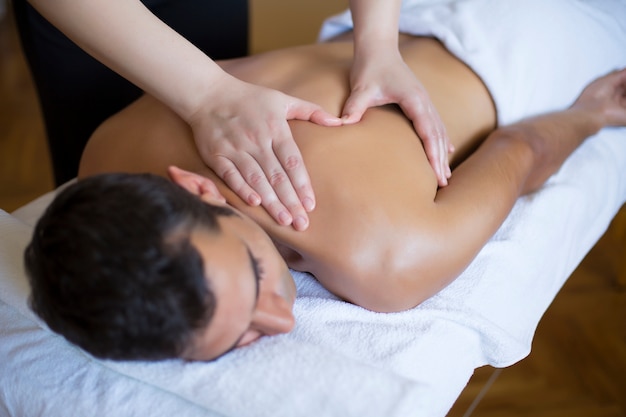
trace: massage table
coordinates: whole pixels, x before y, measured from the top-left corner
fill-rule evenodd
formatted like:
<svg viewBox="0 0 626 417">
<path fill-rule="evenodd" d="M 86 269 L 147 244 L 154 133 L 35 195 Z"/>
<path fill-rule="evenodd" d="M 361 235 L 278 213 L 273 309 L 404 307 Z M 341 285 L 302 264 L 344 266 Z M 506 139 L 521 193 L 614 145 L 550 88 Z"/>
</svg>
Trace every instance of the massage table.
<svg viewBox="0 0 626 417">
<path fill-rule="evenodd" d="M 626 199 L 626 128 L 607 128 L 585 142 L 539 191 L 519 199 L 505 222 L 471 264 L 451 285 L 410 311 L 388 314 L 371 312 L 337 299 L 306 273 L 292 271 L 299 293 L 293 310 L 298 323 L 292 333 L 265 338 L 211 362 L 199 363 L 171 360 L 153 363 L 98 360 L 49 330 L 28 307 L 29 290 L 21 259 L 36 221 L 58 190 L 46 194 L 11 213 L 0 211 L 0 416 L 199 416 L 271 417 L 318 416 L 355 416 L 366 417 L 445 416 L 478 366 L 507 367 L 528 356 L 537 324 L 573 270 L 602 235 Z M 626 17 L 625 6 L 608 1 L 594 11 L 594 22 L 614 34 L 616 44 L 603 45 L 610 57 L 598 64 L 580 64 L 563 73 L 571 83 L 554 83 L 554 97 L 544 94 L 523 103 L 519 97 L 508 98 L 516 89 L 537 88 L 549 80 L 532 79 L 521 85 L 480 63 L 504 57 L 498 66 L 504 74 L 521 72 L 513 67 L 529 63 L 529 57 L 543 54 L 520 45 L 511 48 L 504 34 L 487 43 L 481 25 L 490 25 L 485 9 L 497 14 L 505 28 L 519 21 L 526 24 L 552 20 L 561 2 L 524 2 L 524 7 L 545 9 L 545 16 L 515 11 L 508 18 L 500 0 L 432 1 L 405 1 L 401 30 L 436 36 L 471 66 L 492 90 L 500 124 L 512 121 L 522 113 L 562 108 L 573 101 L 584 84 L 604 72 L 613 61 L 626 66 Z M 349 12 L 328 19 L 321 30 L 322 40 L 351 27 Z M 588 5 L 571 0 L 565 20 L 572 28 L 587 24 Z M 588 49 L 576 39 L 571 49 L 562 51 L 564 58 Z M 451 23 L 446 31 L 441 22 Z"/>
</svg>

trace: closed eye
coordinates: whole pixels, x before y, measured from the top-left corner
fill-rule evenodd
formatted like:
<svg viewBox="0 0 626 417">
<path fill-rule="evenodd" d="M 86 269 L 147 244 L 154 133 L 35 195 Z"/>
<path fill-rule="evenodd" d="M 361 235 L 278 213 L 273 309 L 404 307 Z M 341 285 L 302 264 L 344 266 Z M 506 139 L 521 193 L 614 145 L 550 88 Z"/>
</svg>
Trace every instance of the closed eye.
<svg viewBox="0 0 626 417">
<path fill-rule="evenodd" d="M 260 282 L 262 278 L 263 270 L 260 264 L 260 260 L 258 258 L 254 257 L 249 247 L 247 245 L 246 248 L 248 254 L 251 267 L 255 280 L 256 288 L 255 303 L 254 308 L 256 308 L 260 292 Z M 224 352 L 221 356 L 226 354 L 240 346 L 246 335 L 247 331 L 240 335 L 240 336 L 231 347 Z M 255 339 L 245 343 L 248 344 L 257 339 Z"/>
<path fill-rule="evenodd" d="M 256 295 L 255 297 L 257 301 L 259 296 L 260 288 L 260 281 L 263 279 L 264 271 L 261 264 L 261 261 L 253 255 L 249 247 L 246 247 L 256 283 Z"/>
</svg>

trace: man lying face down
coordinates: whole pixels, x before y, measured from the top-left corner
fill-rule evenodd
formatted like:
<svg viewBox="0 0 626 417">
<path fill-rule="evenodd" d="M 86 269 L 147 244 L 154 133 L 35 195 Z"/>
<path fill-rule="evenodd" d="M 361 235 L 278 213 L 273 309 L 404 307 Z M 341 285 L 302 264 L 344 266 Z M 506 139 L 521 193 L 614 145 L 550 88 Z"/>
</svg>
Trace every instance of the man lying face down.
<svg viewBox="0 0 626 417">
<path fill-rule="evenodd" d="M 208 361 L 266 335 L 288 332 L 293 326 L 294 283 L 288 268 L 312 273 L 323 286 L 343 300 L 379 312 L 403 311 L 421 303 L 457 278 L 506 219 L 518 197 L 538 189 L 585 139 L 606 126 L 626 125 L 626 70 L 615 71 L 591 83 L 568 109 L 540 116 L 519 113 L 520 122 L 495 129 L 496 111 L 493 98 L 481 79 L 466 65 L 432 38 L 400 37 L 400 51 L 408 68 L 415 73 L 435 104 L 456 152 L 449 158 L 454 170 L 447 186 L 441 189 L 416 131 L 397 107 L 370 108 L 359 123 L 338 128 L 325 127 L 302 121 L 289 122 L 315 189 L 317 204 L 305 231 L 278 224 L 264 207 L 248 205 L 201 161 L 188 124 L 157 100 L 146 95 L 104 123 L 93 135 L 82 157 L 79 181 L 61 192 L 38 223 L 24 258 L 32 288 L 32 308 L 58 333 L 100 358 L 151 360 L 176 357 Z M 314 102 L 338 115 L 348 94 L 353 45 L 348 41 L 298 47 L 221 63 L 234 76 Z"/>
<path fill-rule="evenodd" d="M 236 347 L 247 345 L 262 336 L 288 332 L 295 325 L 292 310 L 296 292 L 288 267 L 273 241 L 255 221 L 225 203 L 212 182 L 200 175 L 170 167 L 171 181 L 153 174 L 98 174 L 79 181 L 63 190 L 54 200 L 37 224 L 30 244 L 25 251 L 25 260 L 32 290 L 31 305 L 35 312 L 54 330 L 95 356 L 123 360 L 156 360 L 176 357 L 193 360 L 212 360 Z M 497 129 L 476 153 L 484 149 L 495 159 L 519 157 L 520 161 L 510 171 L 520 182 L 506 180 L 503 189 L 516 194 L 534 190 L 583 139 L 604 125 L 626 125 L 626 70 L 608 75 L 594 83 L 569 110 L 519 123 L 510 129 Z M 424 295 L 419 287 L 429 285 L 416 276 L 416 286 L 397 285 L 392 277 L 376 276 L 386 280 L 382 287 L 369 280 L 342 274 L 334 277 L 346 280 L 336 293 L 348 300 L 357 300 L 370 287 L 375 291 L 363 300 L 366 307 L 369 300 L 418 289 L 408 295 L 416 305 Z M 294 232 L 294 236 L 301 236 L 302 252 L 311 251 L 313 261 L 324 266 L 324 254 L 308 247 L 306 232 Z M 454 262 L 463 253 L 449 246 L 446 257 Z M 493 214 L 503 212 L 488 205 L 481 208 Z M 342 251 L 331 241 L 326 241 L 324 247 Z M 467 214 L 468 221 L 476 228 L 476 217 Z M 383 257 L 387 248 L 374 245 Z M 399 297 L 401 310 L 406 304 L 406 298 Z M 331 276 L 321 274 L 323 284 Z M 443 276 L 440 282 L 446 283 L 450 278 Z M 384 258 L 376 257 L 375 261 L 384 262 Z"/>
<path fill-rule="evenodd" d="M 156 360 L 175 357 L 202 360 L 213 359 L 232 349 L 252 342 L 262 335 L 288 332 L 295 325 L 291 309 L 295 299 L 295 285 L 287 267 L 269 238 L 254 222 L 219 201 L 205 201 L 164 178 L 154 175 L 111 174 L 87 178 L 61 192 L 37 224 L 32 242 L 24 253 L 32 290 L 31 306 L 52 329 L 92 354 L 102 358 Z"/>
</svg>

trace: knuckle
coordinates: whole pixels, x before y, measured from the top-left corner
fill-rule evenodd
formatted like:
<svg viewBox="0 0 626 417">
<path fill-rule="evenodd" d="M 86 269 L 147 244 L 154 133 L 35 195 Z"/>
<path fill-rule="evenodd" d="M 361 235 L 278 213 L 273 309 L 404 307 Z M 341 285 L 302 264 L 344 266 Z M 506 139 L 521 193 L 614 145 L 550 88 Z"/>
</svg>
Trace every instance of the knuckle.
<svg viewBox="0 0 626 417">
<path fill-rule="evenodd" d="M 276 136 L 277 132 L 279 132 L 280 131 L 283 124 L 282 117 L 279 121 L 279 119 L 271 118 L 266 121 L 268 129 L 269 129 L 271 136 Z"/>
<path fill-rule="evenodd" d="M 276 187 L 278 185 L 282 184 L 286 181 L 288 180 L 288 176 L 283 172 L 281 171 L 277 171 L 272 173 L 269 177 L 269 181 L 272 186 L 272 187 Z"/>
<path fill-rule="evenodd" d="M 224 156 L 228 153 L 228 149 L 223 142 L 225 141 L 217 141 L 219 142 L 214 142 L 209 144 L 206 148 L 207 154 L 213 158 L 226 157 Z"/>
<path fill-rule="evenodd" d="M 290 156 L 285 160 L 284 167 L 285 169 L 289 170 L 293 170 L 298 168 L 301 164 L 301 160 L 299 157 L 295 156 Z"/>
<path fill-rule="evenodd" d="M 219 176 L 226 182 L 230 184 L 232 184 L 234 179 L 235 181 L 239 176 L 240 175 L 236 168 L 232 167 L 225 167 L 219 172 Z"/>
<path fill-rule="evenodd" d="M 265 179 L 265 177 L 257 172 L 253 172 L 247 175 L 247 183 L 254 187 L 259 186 Z"/>
<path fill-rule="evenodd" d="M 221 155 L 217 155 L 213 153 L 208 153 L 210 154 L 204 156 L 203 158 L 208 165 L 220 176 L 223 178 L 224 173 L 226 173 L 232 166 L 231 161 Z"/>
</svg>

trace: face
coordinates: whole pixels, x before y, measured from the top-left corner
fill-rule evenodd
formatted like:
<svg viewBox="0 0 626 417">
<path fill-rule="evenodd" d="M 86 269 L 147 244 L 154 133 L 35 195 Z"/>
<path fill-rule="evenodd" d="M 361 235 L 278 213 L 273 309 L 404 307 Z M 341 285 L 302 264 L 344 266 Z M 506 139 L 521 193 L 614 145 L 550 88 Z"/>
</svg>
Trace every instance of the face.
<svg viewBox="0 0 626 417">
<path fill-rule="evenodd" d="M 247 345 L 265 335 L 272 335 L 289 332 L 295 324 L 292 310 L 296 294 L 295 284 L 287 266 L 267 234 L 253 221 L 237 211 L 238 216 L 220 216 L 219 220 L 221 232 L 213 233 L 200 229 L 192 231 L 191 240 L 203 259 L 205 267 L 205 275 L 216 299 L 216 307 L 213 317 L 206 329 L 197 332 L 191 344 L 183 356 L 185 359 L 205 361 L 214 359 L 235 348 Z"/>
</svg>

